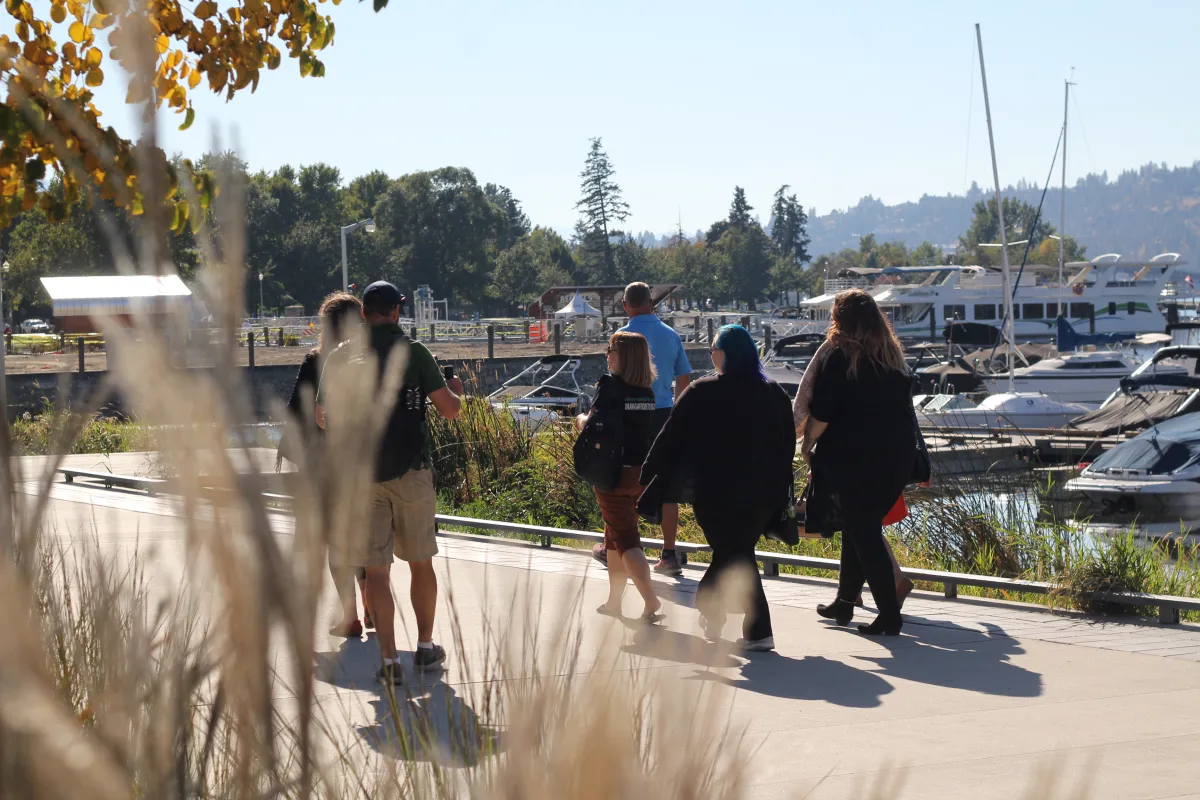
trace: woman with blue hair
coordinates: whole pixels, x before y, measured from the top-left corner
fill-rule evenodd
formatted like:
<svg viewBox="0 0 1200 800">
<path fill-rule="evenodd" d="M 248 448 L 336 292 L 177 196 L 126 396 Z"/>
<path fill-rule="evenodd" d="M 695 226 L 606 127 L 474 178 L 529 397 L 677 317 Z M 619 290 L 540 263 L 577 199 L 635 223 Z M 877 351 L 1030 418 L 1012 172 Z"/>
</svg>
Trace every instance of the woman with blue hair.
<svg viewBox="0 0 1200 800">
<path fill-rule="evenodd" d="M 752 335 L 739 325 L 722 326 L 710 352 L 717 374 L 695 381 L 684 391 L 646 458 L 641 477 L 643 486 L 653 478 L 673 486 L 690 479 L 694 488 L 694 514 L 712 550 L 712 561 L 698 588 L 696 601 L 707 636 L 719 640 L 727 612 L 721 591 L 731 568 L 739 564 L 750 585 L 750 596 L 734 610 L 746 612 L 739 646 L 750 651 L 774 650 L 770 613 L 753 552 L 760 537 L 789 500 L 796 437 L 790 401 L 785 391 L 765 375 Z"/>
</svg>

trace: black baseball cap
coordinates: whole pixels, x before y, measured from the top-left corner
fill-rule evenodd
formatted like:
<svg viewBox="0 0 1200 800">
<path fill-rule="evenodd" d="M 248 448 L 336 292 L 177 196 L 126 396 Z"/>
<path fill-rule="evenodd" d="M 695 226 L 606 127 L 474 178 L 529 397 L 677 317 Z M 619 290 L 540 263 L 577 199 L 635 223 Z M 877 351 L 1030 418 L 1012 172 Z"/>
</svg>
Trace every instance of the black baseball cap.
<svg viewBox="0 0 1200 800">
<path fill-rule="evenodd" d="M 362 295 L 362 301 L 364 309 L 367 313 L 386 314 L 398 306 L 402 306 L 407 299 L 394 284 L 383 280 L 374 282 L 367 286 Z"/>
</svg>

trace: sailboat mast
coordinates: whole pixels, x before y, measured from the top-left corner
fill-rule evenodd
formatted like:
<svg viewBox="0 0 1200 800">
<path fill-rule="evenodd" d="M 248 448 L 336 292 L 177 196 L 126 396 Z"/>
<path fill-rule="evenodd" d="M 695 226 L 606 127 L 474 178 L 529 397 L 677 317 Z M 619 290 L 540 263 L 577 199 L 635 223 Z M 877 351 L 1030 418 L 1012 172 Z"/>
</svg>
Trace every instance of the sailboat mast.
<svg viewBox="0 0 1200 800">
<path fill-rule="evenodd" d="M 1005 316 L 1003 333 L 1007 342 L 1007 355 L 1008 393 L 1014 393 L 1014 371 L 1013 350 L 1015 345 L 1013 323 L 1014 316 L 1010 269 L 1007 251 L 1007 236 L 1003 212 L 1000 180 L 998 174 L 992 119 L 987 84 L 980 25 L 976 23 L 975 27 L 978 47 L 992 167 L 999 225 L 1004 295 Z"/>
<path fill-rule="evenodd" d="M 1066 196 L 1067 140 L 1068 110 L 1070 80 L 1064 80 L 1064 116 L 1062 132 L 1062 173 L 1060 203 L 1059 247 L 1058 274 L 1058 283 L 1059 289 L 1058 306 L 1059 316 L 1068 317 L 1063 308 L 1064 268 L 1065 262 L 1065 200 Z"/>
</svg>

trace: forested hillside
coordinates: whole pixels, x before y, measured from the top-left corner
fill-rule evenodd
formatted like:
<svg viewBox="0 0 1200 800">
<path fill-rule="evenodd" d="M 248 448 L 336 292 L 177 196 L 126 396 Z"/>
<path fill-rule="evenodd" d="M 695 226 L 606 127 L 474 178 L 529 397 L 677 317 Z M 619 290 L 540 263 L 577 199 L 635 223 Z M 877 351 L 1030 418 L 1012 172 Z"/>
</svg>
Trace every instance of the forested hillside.
<svg viewBox="0 0 1200 800">
<path fill-rule="evenodd" d="M 1149 164 L 1137 170 L 1125 171 L 1112 181 L 1106 173 L 1088 175 L 1068 190 L 1066 232 L 1084 245 L 1089 256 L 1118 251 L 1126 257 L 1148 258 L 1162 252 L 1181 252 L 1190 263 L 1200 259 L 1200 161 L 1186 168 Z M 810 252 L 816 255 L 857 247 L 860 236 L 873 233 L 878 241 L 901 241 L 911 248 L 926 240 L 951 250 L 971 222 L 973 205 L 992 193 L 974 184 L 966 196 L 923 196 L 919 201 L 889 206 L 868 195 L 852 208 L 809 218 Z M 1006 189 L 1004 194 L 1036 206 L 1041 196 L 1041 187 L 1022 184 Z M 1053 187 L 1047 194 L 1043 214 L 1058 227 L 1059 190 Z"/>
</svg>

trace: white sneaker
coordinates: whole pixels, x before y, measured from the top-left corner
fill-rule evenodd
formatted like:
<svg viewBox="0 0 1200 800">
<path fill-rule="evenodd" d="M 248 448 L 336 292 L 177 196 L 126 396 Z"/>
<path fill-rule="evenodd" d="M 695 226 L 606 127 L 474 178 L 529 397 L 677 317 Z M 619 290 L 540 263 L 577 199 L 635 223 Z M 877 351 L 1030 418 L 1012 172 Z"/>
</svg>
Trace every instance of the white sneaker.
<svg viewBox="0 0 1200 800">
<path fill-rule="evenodd" d="M 771 651 L 775 649 L 773 636 L 769 636 L 764 638 L 756 640 L 747 640 L 743 638 L 738 639 L 737 645 L 741 650 L 761 652 Z"/>
</svg>

